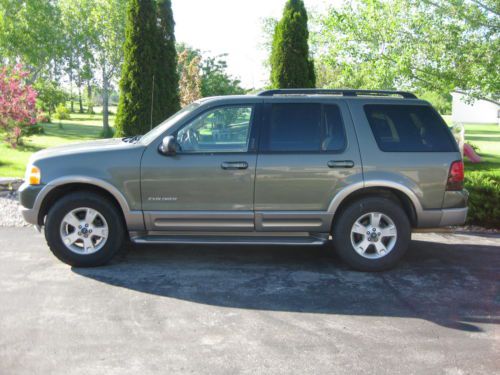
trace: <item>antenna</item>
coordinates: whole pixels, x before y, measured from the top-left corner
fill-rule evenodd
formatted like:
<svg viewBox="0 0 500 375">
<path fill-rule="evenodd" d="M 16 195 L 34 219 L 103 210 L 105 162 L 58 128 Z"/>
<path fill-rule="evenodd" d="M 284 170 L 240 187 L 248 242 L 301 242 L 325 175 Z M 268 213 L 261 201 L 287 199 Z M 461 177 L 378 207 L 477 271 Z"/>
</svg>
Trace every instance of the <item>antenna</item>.
<svg viewBox="0 0 500 375">
<path fill-rule="evenodd" d="M 153 118 L 154 102 L 154 98 L 155 80 L 155 76 L 153 73 L 152 80 L 152 85 L 151 102 L 151 106 L 150 123 L 150 129 L 154 128 L 153 127 Z"/>
</svg>

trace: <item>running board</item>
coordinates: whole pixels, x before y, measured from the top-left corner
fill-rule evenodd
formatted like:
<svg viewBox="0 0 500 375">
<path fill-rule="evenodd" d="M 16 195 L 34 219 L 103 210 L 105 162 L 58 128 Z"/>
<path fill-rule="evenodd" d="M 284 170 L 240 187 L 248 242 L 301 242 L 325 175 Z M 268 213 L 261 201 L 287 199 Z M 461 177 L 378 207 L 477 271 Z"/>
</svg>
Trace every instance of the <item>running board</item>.
<svg viewBox="0 0 500 375">
<path fill-rule="evenodd" d="M 291 236 L 207 236 L 173 235 L 147 235 L 138 237 L 132 237 L 131 241 L 137 244 L 216 244 L 220 245 L 227 244 L 256 245 L 280 245 L 307 246 L 311 245 L 316 246 L 324 245 L 329 239 L 325 236 L 309 236 L 305 237 Z"/>
</svg>

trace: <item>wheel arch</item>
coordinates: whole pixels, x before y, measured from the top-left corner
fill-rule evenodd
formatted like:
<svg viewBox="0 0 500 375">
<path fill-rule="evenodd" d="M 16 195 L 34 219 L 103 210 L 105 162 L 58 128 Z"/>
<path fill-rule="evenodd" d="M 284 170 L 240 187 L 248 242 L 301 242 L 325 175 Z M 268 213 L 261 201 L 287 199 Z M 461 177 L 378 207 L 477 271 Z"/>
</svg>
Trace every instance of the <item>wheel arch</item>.
<svg viewBox="0 0 500 375">
<path fill-rule="evenodd" d="M 55 180 L 46 186 L 41 192 L 35 203 L 35 208 L 38 208 L 38 224 L 43 225 L 46 216 L 52 204 L 59 198 L 66 194 L 78 191 L 91 191 L 100 195 L 106 198 L 116 206 L 129 230 L 144 230 L 144 224 L 142 211 L 131 211 L 128 203 L 122 193 L 115 187 L 108 182 L 87 177 L 74 177 L 70 176 L 62 179 Z"/>
<path fill-rule="evenodd" d="M 418 216 L 422 208 L 418 199 L 414 193 L 406 186 L 394 183 L 377 182 L 372 181 L 368 184 L 364 183 L 355 184 L 358 186 L 350 186 L 341 191 L 331 202 L 328 211 L 333 213 L 332 226 L 336 219 L 345 207 L 356 200 L 366 197 L 384 197 L 395 201 L 402 206 L 410 221 L 412 227 L 416 227 L 418 223 Z"/>
</svg>

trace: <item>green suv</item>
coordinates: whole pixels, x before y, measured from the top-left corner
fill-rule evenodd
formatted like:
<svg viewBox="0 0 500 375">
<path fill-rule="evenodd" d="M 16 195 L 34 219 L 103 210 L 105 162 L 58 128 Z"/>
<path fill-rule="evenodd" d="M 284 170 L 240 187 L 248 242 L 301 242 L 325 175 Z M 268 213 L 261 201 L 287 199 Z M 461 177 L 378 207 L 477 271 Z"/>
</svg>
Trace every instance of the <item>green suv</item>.
<svg viewBox="0 0 500 375">
<path fill-rule="evenodd" d="M 332 245 L 344 261 L 355 269 L 367 271 L 385 270 L 395 265 L 408 248 L 412 228 L 463 225 L 467 212 L 467 193 L 463 188 L 463 164 L 458 147 L 446 124 L 430 104 L 407 92 L 389 91 L 296 89 L 266 91 L 254 96 L 231 96 L 206 98 L 192 103 L 143 136 L 104 140 L 47 149 L 34 154 L 27 169 L 26 180 L 19 192 L 24 220 L 44 229 L 49 248 L 61 261 L 76 266 L 97 266 L 107 263 L 123 246 L 128 237 L 135 243 L 168 244 L 178 243 L 229 244 Z"/>
</svg>

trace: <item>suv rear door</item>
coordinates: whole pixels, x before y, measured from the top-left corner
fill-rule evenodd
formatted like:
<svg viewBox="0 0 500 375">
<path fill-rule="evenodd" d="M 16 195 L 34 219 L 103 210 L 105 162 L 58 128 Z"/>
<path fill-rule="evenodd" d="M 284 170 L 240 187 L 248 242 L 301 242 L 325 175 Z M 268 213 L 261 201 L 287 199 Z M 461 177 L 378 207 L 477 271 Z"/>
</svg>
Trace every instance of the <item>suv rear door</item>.
<svg viewBox="0 0 500 375">
<path fill-rule="evenodd" d="M 362 168 L 356 136 L 347 106 L 343 100 L 317 98 L 317 102 L 303 98 L 273 98 L 264 105 L 264 119 L 260 130 L 259 153 L 257 163 L 255 194 L 255 210 L 256 230 L 265 231 L 290 231 L 329 232 L 332 216 L 328 211 L 330 203 L 338 191 L 349 185 L 362 181 Z"/>
</svg>

